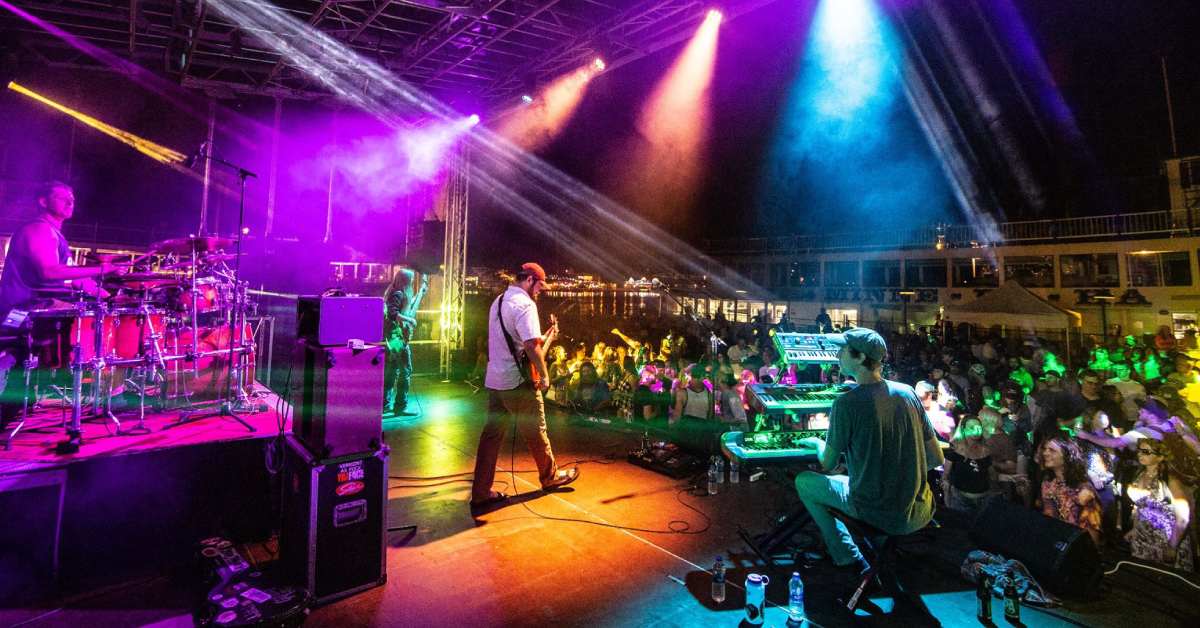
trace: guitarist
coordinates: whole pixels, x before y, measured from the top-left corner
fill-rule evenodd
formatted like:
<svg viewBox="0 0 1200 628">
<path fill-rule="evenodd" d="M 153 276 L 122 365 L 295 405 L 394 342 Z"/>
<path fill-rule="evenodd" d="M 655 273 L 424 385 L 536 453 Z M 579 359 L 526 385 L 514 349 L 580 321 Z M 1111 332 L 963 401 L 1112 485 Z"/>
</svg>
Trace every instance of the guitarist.
<svg viewBox="0 0 1200 628">
<path fill-rule="evenodd" d="M 499 452 L 512 421 L 525 441 L 538 467 L 540 483 L 544 490 L 553 490 L 573 482 L 578 476 L 578 469 L 558 470 L 547 433 L 543 396 L 550 384 L 545 358 L 546 347 L 558 336 L 557 322 L 553 322 L 544 335 L 541 331 L 536 299 L 546 286 L 546 274 L 538 263 L 525 263 L 518 269 L 512 282 L 489 309 L 488 365 L 484 384 L 488 391 L 487 421 L 481 434 L 477 452 L 471 500 L 472 511 L 478 511 L 503 502 L 507 496 L 492 489 Z"/>
<path fill-rule="evenodd" d="M 386 306 L 385 335 L 388 352 L 385 368 L 384 414 L 405 417 L 416 415 L 407 409 L 408 395 L 412 374 L 411 340 L 417 323 L 416 313 L 428 288 L 428 273 L 421 273 L 420 287 L 414 292 L 415 270 L 405 268 L 397 271 L 385 292 Z"/>
</svg>

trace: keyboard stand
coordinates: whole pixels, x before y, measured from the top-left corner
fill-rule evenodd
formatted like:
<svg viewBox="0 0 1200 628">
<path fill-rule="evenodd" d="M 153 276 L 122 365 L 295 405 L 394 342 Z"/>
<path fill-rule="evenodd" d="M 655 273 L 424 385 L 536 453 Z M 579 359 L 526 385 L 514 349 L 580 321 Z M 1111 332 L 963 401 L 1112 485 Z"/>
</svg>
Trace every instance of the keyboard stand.
<svg viewBox="0 0 1200 628">
<path fill-rule="evenodd" d="M 754 536 L 742 527 L 738 526 L 738 534 L 754 553 L 769 566 L 775 566 L 774 557 L 778 552 L 779 548 L 790 542 L 793 537 L 812 522 L 812 518 L 803 504 L 799 503 L 792 512 L 778 522 L 771 530 L 764 534 Z"/>
</svg>

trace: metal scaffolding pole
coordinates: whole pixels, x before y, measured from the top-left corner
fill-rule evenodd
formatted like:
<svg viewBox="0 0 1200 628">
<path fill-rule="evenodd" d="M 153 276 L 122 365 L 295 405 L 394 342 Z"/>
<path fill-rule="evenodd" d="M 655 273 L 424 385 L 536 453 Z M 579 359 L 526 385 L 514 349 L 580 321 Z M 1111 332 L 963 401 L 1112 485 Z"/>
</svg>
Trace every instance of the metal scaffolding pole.
<svg viewBox="0 0 1200 628">
<path fill-rule="evenodd" d="M 464 144 L 459 147 L 452 160 L 452 167 L 442 199 L 445 224 L 445 236 L 443 266 L 443 285 L 439 335 L 440 361 L 440 371 L 443 381 L 449 381 L 452 372 L 454 352 L 462 348 L 464 331 L 465 285 L 469 196 L 469 162 L 468 147 Z"/>
</svg>

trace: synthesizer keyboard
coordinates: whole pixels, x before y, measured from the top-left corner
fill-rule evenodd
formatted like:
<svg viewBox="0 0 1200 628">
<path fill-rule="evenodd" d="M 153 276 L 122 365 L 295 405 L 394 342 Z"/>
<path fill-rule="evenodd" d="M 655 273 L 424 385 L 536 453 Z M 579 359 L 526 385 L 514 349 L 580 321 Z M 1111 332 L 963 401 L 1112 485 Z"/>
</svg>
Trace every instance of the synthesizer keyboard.
<svg viewBox="0 0 1200 628">
<path fill-rule="evenodd" d="M 829 338 L 830 334 L 820 334 L 781 332 L 774 332 L 773 337 L 778 353 L 785 363 L 802 365 L 815 364 L 838 364 L 839 347 L 831 342 Z"/>
<path fill-rule="evenodd" d="M 724 453 L 728 456 L 748 464 L 793 463 L 810 463 L 819 462 L 816 450 L 802 445 L 801 440 L 812 436 L 825 440 L 826 430 L 789 431 L 729 432 L 722 435 L 721 446 Z"/>
<path fill-rule="evenodd" d="M 836 399 L 854 388 L 856 384 L 750 384 L 749 390 L 763 411 L 767 413 L 785 411 L 813 413 L 828 411 Z"/>
</svg>

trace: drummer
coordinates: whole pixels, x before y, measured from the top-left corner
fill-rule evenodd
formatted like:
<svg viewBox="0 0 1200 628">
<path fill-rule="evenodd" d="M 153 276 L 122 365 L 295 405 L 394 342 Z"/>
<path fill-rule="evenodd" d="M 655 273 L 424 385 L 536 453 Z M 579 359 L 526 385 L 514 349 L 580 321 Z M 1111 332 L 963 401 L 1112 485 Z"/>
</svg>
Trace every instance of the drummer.
<svg viewBox="0 0 1200 628">
<path fill-rule="evenodd" d="M 71 266 L 68 244 L 62 232 L 63 223 L 72 217 L 75 203 L 73 189 L 66 183 L 52 181 L 43 186 L 36 197 L 38 212 L 37 217 L 17 229 L 11 238 L 0 279 L 0 318 L 5 317 L 13 307 L 24 304 L 33 299 L 35 290 L 61 288 L 69 281 L 74 287 L 92 295 L 108 296 L 92 278 L 115 271 L 117 267 L 110 263 L 103 263 L 98 266 Z"/>
<path fill-rule="evenodd" d="M 62 290 L 69 281 L 72 287 L 100 298 L 109 296 L 97 283 L 94 278 L 118 270 L 112 263 L 81 267 L 72 265 L 67 241 L 62 232 L 63 223 L 73 216 L 75 197 L 71 185 L 58 181 L 51 181 L 39 189 L 36 198 L 38 214 L 34 219 L 18 228 L 11 237 L 0 278 L 0 321 L 6 320 L 10 311 L 19 306 L 24 306 L 34 299 L 36 290 Z M 9 378 L 0 407 L 0 423 L 15 416 L 15 410 L 19 409 L 22 391 L 14 387 L 22 383 Z M 0 359 L 0 371 L 7 371 L 14 366 L 13 361 L 23 360 L 19 346 L 8 348 L 6 359 Z"/>
</svg>

